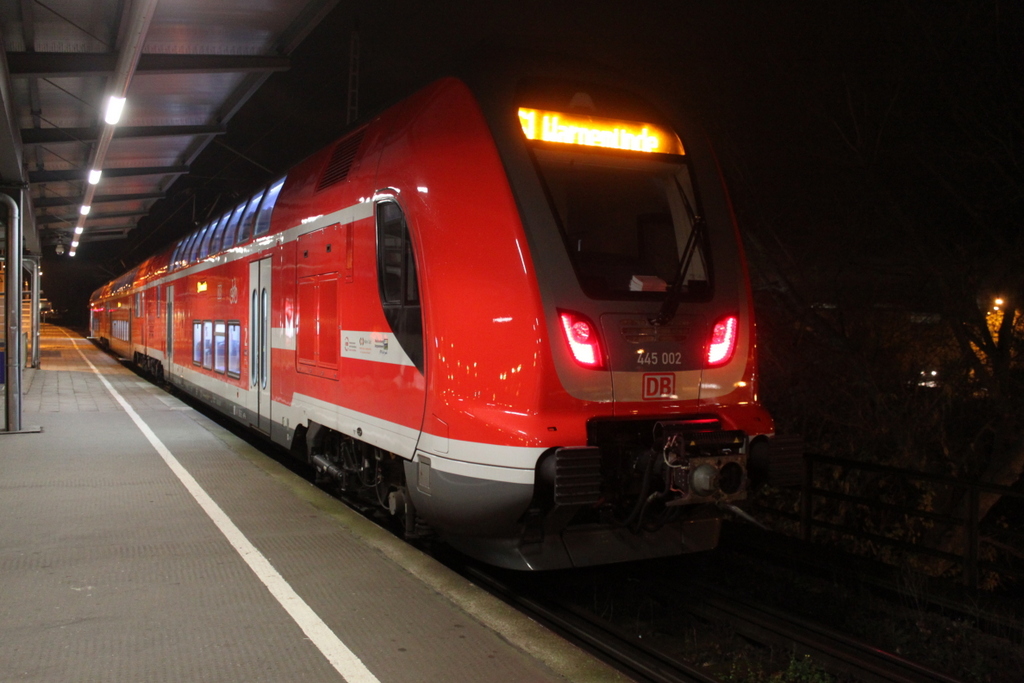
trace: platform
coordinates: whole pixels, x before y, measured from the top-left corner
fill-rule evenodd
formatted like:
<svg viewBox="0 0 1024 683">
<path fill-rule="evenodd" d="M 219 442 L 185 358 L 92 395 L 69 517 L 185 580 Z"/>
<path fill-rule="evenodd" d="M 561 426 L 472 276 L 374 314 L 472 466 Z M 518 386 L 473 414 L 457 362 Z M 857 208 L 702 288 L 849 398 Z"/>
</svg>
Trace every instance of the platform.
<svg viewBox="0 0 1024 683">
<path fill-rule="evenodd" d="M 410 681 L 621 681 L 625 678 L 366 520 L 180 400 L 135 375 L 86 340 L 62 328 L 43 325 L 40 369 L 25 371 L 22 426 L 41 426 L 39 434 L 0 434 L 0 679 L 14 681 L 359 681 L 388 683 Z"/>
</svg>

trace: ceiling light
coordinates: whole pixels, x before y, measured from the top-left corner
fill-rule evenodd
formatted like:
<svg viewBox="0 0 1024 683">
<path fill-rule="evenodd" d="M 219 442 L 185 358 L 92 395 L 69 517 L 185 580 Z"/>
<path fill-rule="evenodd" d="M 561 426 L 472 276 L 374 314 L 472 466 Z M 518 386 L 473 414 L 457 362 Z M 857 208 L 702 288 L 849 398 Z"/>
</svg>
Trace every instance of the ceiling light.
<svg viewBox="0 0 1024 683">
<path fill-rule="evenodd" d="M 93 169 L 89 171 L 88 180 L 89 184 L 93 185 L 97 185 L 101 178 L 102 174 L 102 170 L 98 169 Z"/>
<path fill-rule="evenodd" d="M 106 123 L 113 125 L 117 124 L 120 119 L 126 102 L 126 98 L 122 97 L 111 96 L 108 101 L 104 119 Z"/>
<path fill-rule="evenodd" d="M 80 215 L 85 216 L 89 214 L 91 210 L 91 206 L 87 205 L 82 205 L 80 208 Z"/>
<path fill-rule="evenodd" d="M 82 234 L 84 231 L 84 226 L 76 226 L 74 233 L 77 235 Z"/>
</svg>

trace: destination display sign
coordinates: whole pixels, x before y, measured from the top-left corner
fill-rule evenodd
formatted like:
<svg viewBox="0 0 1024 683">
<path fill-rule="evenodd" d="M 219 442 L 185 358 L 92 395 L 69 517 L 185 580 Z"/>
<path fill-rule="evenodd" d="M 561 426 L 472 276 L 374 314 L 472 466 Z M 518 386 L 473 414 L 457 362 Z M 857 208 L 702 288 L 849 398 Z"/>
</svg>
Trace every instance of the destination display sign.
<svg viewBox="0 0 1024 683">
<path fill-rule="evenodd" d="M 654 124 L 597 117 L 520 107 L 518 111 L 523 131 L 527 139 L 567 144 L 636 151 L 650 153 L 684 154 L 684 148 L 676 135 L 670 130 Z"/>
</svg>

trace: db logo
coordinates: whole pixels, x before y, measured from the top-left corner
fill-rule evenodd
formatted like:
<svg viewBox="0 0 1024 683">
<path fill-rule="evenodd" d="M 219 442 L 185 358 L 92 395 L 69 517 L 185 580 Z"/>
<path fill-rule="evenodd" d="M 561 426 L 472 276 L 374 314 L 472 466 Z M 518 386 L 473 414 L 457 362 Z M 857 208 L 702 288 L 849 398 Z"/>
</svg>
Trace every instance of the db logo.
<svg viewBox="0 0 1024 683">
<path fill-rule="evenodd" d="M 643 400 L 651 400 L 669 398 L 675 397 L 675 373 L 649 373 L 643 375 L 643 387 L 642 396 Z"/>
</svg>

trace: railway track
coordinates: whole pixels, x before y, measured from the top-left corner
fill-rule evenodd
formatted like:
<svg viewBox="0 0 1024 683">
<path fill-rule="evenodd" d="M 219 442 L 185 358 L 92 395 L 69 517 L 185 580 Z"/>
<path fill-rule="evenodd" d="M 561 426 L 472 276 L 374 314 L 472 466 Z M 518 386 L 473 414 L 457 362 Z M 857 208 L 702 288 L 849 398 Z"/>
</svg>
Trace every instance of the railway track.
<svg viewBox="0 0 1024 683">
<path fill-rule="evenodd" d="M 742 638 L 763 647 L 810 656 L 816 665 L 845 681 L 862 681 L 866 683 L 961 683 L 958 679 L 881 650 L 819 625 L 770 608 L 733 598 L 712 585 L 694 581 L 687 582 L 687 597 L 679 595 L 678 584 L 654 580 L 648 596 L 680 614 L 686 614 L 708 624 L 726 625 Z M 707 673 L 707 669 L 681 660 L 653 644 L 645 642 L 562 596 L 570 593 L 553 586 L 542 588 L 531 587 L 528 582 L 498 578 L 490 569 L 473 566 L 452 567 L 515 607 L 590 651 L 637 681 L 714 683 L 719 680 Z"/>
<path fill-rule="evenodd" d="M 715 587 L 707 584 L 697 583 L 690 586 L 701 591 L 701 600 L 687 606 L 688 611 L 702 618 L 719 622 L 726 622 L 745 638 L 767 645 L 783 646 L 801 655 L 808 655 L 819 665 L 833 673 L 871 683 L 961 683 L 958 679 L 930 669 L 892 653 L 884 651 L 815 623 L 787 614 L 775 609 L 755 604 L 728 596 Z"/>
<path fill-rule="evenodd" d="M 719 679 L 707 675 L 692 665 L 678 660 L 638 641 L 635 637 L 624 633 L 609 622 L 599 618 L 580 608 L 567 603 L 546 598 L 532 597 L 518 585 L 507 584 L 488 571 L 474 566 L 452 567 L 485 589 L 561 635 L 581 646 L 637 681 L 644 683 L 719 683 Z"/>
</svg>

